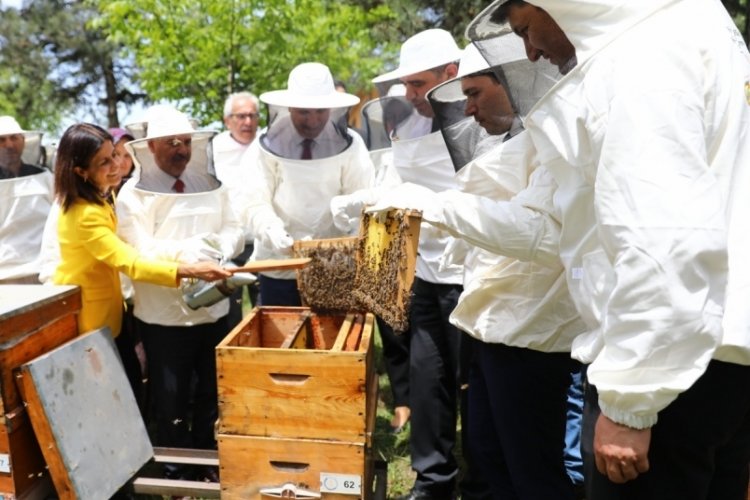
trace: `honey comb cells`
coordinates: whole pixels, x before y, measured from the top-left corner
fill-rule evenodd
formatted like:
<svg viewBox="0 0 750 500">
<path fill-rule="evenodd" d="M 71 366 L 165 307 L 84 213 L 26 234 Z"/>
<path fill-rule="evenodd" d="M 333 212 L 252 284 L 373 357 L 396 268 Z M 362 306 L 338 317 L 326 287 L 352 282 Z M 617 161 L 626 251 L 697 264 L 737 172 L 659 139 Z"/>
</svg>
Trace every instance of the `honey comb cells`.
<svg viewBox="0 0 750 500">
<path fill-rule="evenodd" d="M 297 270 L 297 283 L 303 302 L 314 310 L 325 312 L 331 311 L 342 312 L 367 311 L 378 315 L 396 331 L 401 332 L 407 330 L 412 285 L 415 269 L 416 251 L 418 244 L 420 213 L 411 211 L 393 210 L 384 215 L 374 216 L 366 213 L 362 214 L 359 237 L 302 241 L 294 242 L 295 257 L 308 257 L 313 260 L 303 268 Z"/>
<path fill-rule="evenodd" d="M 306 266 L 297 272 L 299 289 L 303 302 L 317 311 L 352 311 L 358 309 L 358 305 L 352 293 L 356 271 L 356 238 L 325 244 L 326 240 L 318 240 L 325 246 L 301 248 L 296 252 L 302 257 L 309 257 L 313 260 Z"/>
<path fill-rule="evenodd" d="M 360 264 L 357 269 L 353 294 L 366 310 L 372 311 L 397 331 L 405 331 L 408 327 L 408 318 L 414 269 L 412 264 L 416 253 L 416 242 L 413 234 L 416 226 L 418 235 L 419 222 L 414 223 L 414 217 L 400 210 L 390 212 L 382 223 L 377 217 L 366 213 L 362 216 L 361 232 L 363 237 L 359 240 L 357 257 Z"/>
</svg>

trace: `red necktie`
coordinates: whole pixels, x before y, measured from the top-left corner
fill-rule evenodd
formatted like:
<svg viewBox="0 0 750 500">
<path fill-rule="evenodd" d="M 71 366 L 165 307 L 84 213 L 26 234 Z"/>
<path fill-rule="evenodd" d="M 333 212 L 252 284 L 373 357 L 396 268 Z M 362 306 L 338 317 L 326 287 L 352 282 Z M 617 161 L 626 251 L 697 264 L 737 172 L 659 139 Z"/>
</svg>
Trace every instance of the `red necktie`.
<svg viewBox="0 0 750 500">
<path fill-rule="evenodd" d="M 176 179 L 172 187 L 173 191 L 177 193 L 184 193 L 185 184 L 184 183 L 181 179 Z"/>
<path fill-rule="evenodd" d="M 312 158 L 311 146 L 313 141 L 312 139 L 307 138 L 302 141 L 302 150 L 301 159 L 306 160 L 311 160 Z"/>
</svg>

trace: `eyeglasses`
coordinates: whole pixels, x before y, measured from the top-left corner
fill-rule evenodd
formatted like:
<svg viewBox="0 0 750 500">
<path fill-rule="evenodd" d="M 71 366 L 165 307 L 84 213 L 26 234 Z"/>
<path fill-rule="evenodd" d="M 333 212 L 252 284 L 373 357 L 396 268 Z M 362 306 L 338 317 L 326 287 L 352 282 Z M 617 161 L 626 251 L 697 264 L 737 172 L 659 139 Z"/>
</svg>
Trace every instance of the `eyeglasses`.
<svg viewBox="0 0 750 500">
<path fill-rule="evenodd" d="M 166 144 L 173 148 L 177 148 L 183 146 L 190 147 L 192 142 L 192 138 L 184 138 L 182 139 L 174 137 L 175 138 L 170 138 L 162 140 L 162 143 Z"/>
<path fill-rule="evenodd" d="M 232 113 L 230 116 L 240 121 L 244 121 L 249 119 L 251 120 L 255 120 L 259 117 L 258 113 Z"/>
</svg>

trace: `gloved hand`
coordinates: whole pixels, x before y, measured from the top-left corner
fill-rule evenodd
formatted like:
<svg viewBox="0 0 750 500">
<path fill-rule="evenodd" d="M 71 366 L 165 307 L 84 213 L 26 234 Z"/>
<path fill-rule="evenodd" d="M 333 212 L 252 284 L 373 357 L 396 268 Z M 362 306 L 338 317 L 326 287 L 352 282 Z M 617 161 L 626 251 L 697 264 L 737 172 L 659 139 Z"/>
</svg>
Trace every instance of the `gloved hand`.
<svg viewBox="0 0 750 500">
<path fill-rule="evenodd" d="M 423 220 L 430 222 L 438 222 L 442 220 L 442 210 L 438 195 L 434 192 L 426 187 L 411 183 L 404 183 L 384 193 L 373 205 L 371 205 L 364 210 L 368 213 L 374 214 L 378 217 L 385 217 L 388 211 L 395 209 L 408 209 L 421 211 Z"/>
<path fill-rule="evenodd" d="M 267 226 L 262 232 L 260 236 L 260 244 L 278 254 L 291 254 L 291 250 L 294 240 L 286 231 L 283 227 L 277 226 Z"/>
<path fill-rule="evenodd" d="M 222 253 L 216 249 L 213 241 L 205 234 L 199 234 L 178 242 L 179 248 L 176 260 L 187 263 L 193 263 L 203 261 L 221 262 L 223 258 Z"/>
<path fill-rule="evenodd" d="M 331 199 L 330 206 L 334 224 L 336 228 L 348 234 L 355 233 L 359 226 L 359 221 L 362 209 L 366 205 L 374 204 L 380 196 L 383 191 L 379 188 L 369 188 L 367 189 L 362 189 L 350 194 L 337 196 Z"/>
</svg>

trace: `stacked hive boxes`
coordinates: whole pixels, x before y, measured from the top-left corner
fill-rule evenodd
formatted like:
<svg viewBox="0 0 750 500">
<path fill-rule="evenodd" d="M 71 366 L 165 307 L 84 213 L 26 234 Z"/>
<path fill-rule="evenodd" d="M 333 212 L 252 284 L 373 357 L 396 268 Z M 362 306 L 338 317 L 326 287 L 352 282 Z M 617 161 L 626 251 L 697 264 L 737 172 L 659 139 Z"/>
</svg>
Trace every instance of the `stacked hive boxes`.
<svg viewBox="0 0 750 500">
<path fill-rule="evenodd" d="M 81 307 L 80 289 L 71 286 L 0 285 L 0 498 L 44 498 L 51 485 L 46 465 L 23 402 L 15 381 L 15 370 L 23 364 L 76 337 L 78 333 L 76 317 Z"/>
<path fill-rule="evenodd" d="M 370 314 L 319 315 L 307 308 L 257 307 L 217 346 L 217 368 L 219 399 L 218 441 L 222 497 L 244 500 L 286 495 L 300 497 L 321 494 L 324 498 L 345 495 L 349 498 L 370 498 L 372 490 L 372 470 L 371 443 L 377 397 L 377 379 L 374 368 L 372 342 L 374 317 Z"/>
</svg>

